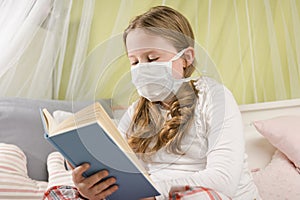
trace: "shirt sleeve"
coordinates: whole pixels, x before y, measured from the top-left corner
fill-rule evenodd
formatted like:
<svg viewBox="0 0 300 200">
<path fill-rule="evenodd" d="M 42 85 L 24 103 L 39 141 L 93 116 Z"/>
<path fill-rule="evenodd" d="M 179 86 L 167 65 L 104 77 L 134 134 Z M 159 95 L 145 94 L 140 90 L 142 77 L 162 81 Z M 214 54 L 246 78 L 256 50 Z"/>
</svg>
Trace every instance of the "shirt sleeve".
<svg viewBox="0 0 300 200">
<path fill-rule="evenodd" d="M 184 185 L 199 186 L 210 188 L 222 193 L 229 197 L 233 197 L 237 190 L 243 167 L 245 146 L 241 115 L 235 100 L 230 91 L 223 86 L 219 86 L 202 97 L 206 97 L 202 112 L 205 114 L 207 128 L 206 129 L 208 146 L 207 157 L 207 164 L 205 169 L 194 173 L 187 177 L 168 180 L 158 180 L 156 183 L 162 194 L 162 195 L 155 199 L 166 199 L 172 186 Z"/>
</svg>

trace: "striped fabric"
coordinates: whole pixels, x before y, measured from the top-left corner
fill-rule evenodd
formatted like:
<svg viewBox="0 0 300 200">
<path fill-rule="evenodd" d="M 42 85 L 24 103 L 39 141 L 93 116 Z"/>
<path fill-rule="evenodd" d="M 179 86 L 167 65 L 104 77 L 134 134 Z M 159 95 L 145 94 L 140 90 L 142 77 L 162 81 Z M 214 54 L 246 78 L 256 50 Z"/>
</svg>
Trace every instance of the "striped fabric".
<svg viewBox="0 0 300 200">
<path fill-rule="evenodd" d="M 66 170 L 64 162 L 64 157 L 58 152 L 53 152 L 51 153 L 50 153 L 47 159 L 47 168 L 49 177 L 48 180 L 48 189 L 54 186 L 62 186 L 60 185 L 74 186 L 74 184 L 72 180 L 72 171 L 70 170 Z"/>
<path fill-rule="evenodd" d="M 214 190 L 202 187 L 194 187 L 186 186 L 180 191 L 173 192 L 169 194 L 169 200 L 211 200 L 228 200 L 231 199 L 227 197 L 222 194 L 220 194 Z"/>
<path fill-rule="evenodd" d="M 23 200 L 21 199 L 28 200 L 40 200 L 43 196 L 44 192 L 47 187 L 47 182 L 39 181 L 35 181 L 28 177 L 26 163 L 27 165 L 26 157 L 22 150 L 20 150 L 17 146 L 10 144 L 0 143 L 0 199 L 5 199 L 7 200 L 12 199 Z"/>
</svg>

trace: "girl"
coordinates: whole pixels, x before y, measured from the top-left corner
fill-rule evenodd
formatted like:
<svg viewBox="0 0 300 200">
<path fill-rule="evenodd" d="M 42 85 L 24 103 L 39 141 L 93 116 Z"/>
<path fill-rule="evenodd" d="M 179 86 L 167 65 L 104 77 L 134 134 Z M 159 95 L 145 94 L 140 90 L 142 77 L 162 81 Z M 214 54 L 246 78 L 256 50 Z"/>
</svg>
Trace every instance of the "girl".
<svg viewBox="0 0 300 200">
<path fill-rule="evenodd" d="M 207 77 L 190 78 L 195 69 L 194 36 L 190 24 L 184 16 L 172 8 L 164 6 L 152 7 L 145 13 L 134 18 L 124 32 L 124 41 L 131 66 L 132 81 L 139 93 L 140 97 L 128 110 L 121 120 L 118 129 L 123 133 L 131 147 L 141 159 L 160 192 L 162 195 L 148 199 L 168 199 L 170 193 L 178 197 L 185 194 L 186 186 L 195 186 L 198 190 L 193 194 L 195 199 L 234 199 L 247 200 L 260 199 L 248 168 L 245 153 L 241 116 L 234 98 L 228 89 L 214 80 Z M 110 174 L 106 171 L 101 171 L 90 177 L 84 178 L 81 174 L 88 169 L 88 163 L 73 169 L 73 182 L 82 196 L 92 200 L 103 199 L 118 189 L 114 178 L 110 178 L 102 182 L 98 182 Z M 199 195 L 204 191 L 207 195 Z"/>
</svg>

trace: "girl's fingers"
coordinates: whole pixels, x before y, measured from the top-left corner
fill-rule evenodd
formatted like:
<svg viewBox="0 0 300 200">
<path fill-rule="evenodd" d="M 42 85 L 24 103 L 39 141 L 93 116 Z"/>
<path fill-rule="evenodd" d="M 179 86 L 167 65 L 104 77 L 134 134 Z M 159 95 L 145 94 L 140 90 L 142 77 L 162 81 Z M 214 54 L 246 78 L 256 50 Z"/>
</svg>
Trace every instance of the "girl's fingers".
<svg viewBox="0 0 300 200">
<path fill-rule="evenodd" d="M 113 186 L 107 189 L 102 192 L 97 194 L 95 197 L 98 199 L 104 199 L 108 196 L 110 195 L 117 190 L 118 190 L 118 186 L 116 185 Z"/>
<path fill-rule="evenodd" d="M 186 191 L 186 187 L 184 186 L 173 186 L 170 191 L 170 193 L 179 192 L 181 192 Z"/>
<path fill-rule="evenodd" d="M 109 174 L 107 170 L 102 170 L 86 178 L 82 174 L 89 168 L 89 164 L 85 163 L 85 164 L 79 166 L 74 169 L 72 174 L 74 183 L 80 193 L 90 199 L 102 199 L 116 191 L 118 189 L 118 185 L 113 185 L 116 183 L 116 179 L 113 177 L 108 178 Z"/>
<path fill-rule="evenodd" d="M 109 175 L 109 174 L 107 170 L 102 170 L 94 174 L 89 177 L 85 178 L 82 182 L 86 185 L 89 185 L 91 187 L 96 184 L 103 179 Z"/>
<path fill-rule="evenodd" d="M 76 186 L 76 184 L 81 182 L 84 178 L 85 179 L 82 174 L 87 170 L 89 169 L 89 164 L 85 163 L 79 166 L 74 169 L 73 169 L 72 173 L 73 181 L 75 184 Z"/>
<path fill-rule="evenodd" d="M 113 177 L 110 178 L 101 182 L 94 186 L 93 191 L 93 193 L 98 194 L 103 192 L 108 189 L 109 190 L 112 185 L 116 183 L 116 179 Z"/>
</svg>

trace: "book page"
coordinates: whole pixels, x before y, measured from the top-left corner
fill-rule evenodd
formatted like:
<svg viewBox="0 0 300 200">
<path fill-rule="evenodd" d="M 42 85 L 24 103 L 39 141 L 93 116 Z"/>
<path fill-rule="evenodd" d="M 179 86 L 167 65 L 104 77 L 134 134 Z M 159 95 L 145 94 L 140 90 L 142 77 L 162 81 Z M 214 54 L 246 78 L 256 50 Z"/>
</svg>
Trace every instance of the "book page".
<svg viewBox="0 0 300 200">
<path fill-rule="evenodd" d="M 101 127 L 108 133 L 109 133 L 114 142 L 118 145 L 127 156 L 136 166 L 144 175 L 148 180 L 150 182 L 154 185 L 147 172 L 147 171 L 141 164 L 135 153 L 120 133 L 116 126 L 100 104 L 95 105 L 95 106 L 97 114 L 97 120 Z"/>
<path fill-rule="evenodd" d="M 47 119 L 47 121 L 51 122 L 52 123 L 48 123 L 49 136 L 51 136 L 63 133 L 72 130 L 94 123 L 96 123 L 96 117 L 94 105 L 90 105 L 90 106 L 84 108 L 61 122 L 62 123 L 57 124 L 57 123 L 49 112 L 45 109 L 43 109 L 43 112 Z"/>
<path fill-rule="evenodd" d="M 42 112 L 43 112 L 45 125 L 47 126 L 48 132 L 49 133 L 53 132 L 54 128 L 55 130 L 56 128 L 58 125 L 58 124 L 52 116 L 47 109 L 43 109 Z"/>
</svg>

